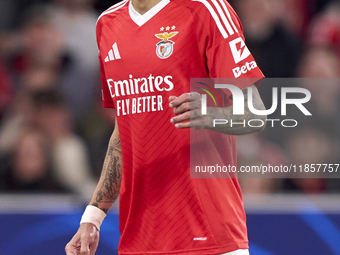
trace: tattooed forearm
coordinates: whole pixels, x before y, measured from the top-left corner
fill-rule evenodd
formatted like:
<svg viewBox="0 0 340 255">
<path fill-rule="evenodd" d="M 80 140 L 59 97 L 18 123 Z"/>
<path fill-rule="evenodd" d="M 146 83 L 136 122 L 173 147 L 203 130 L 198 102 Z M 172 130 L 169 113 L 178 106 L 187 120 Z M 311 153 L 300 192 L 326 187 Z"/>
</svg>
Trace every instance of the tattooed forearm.
<svg viewBox="0 0 340 255">
<path fill-rule="evenodd" d="M 120 139 L 119 134 L 118 125 L 116 125 L 115 129 L 110 139 L 108 149 L 105 158 L 104 162 L 101 176 L 93 195 L 91 200 L 90 205 L 96 206 L 104 212 L 107 213 L 117 198 L 118 198 L 121 184 L 122 172 L 122 157 Z"/>
<path fill-rule="evenodd" d="M 110 145 L 108 149 L 107 154 L 105 158 L 104 165 L 102 172 L 102 182 L 100 188 L 97 192 L 96 197 L 97 202 L 109 203 L 113 203 L 117 198 L 119 194 L 121 178 L 122 173 L 122 169 L 120 145 L 120 141 L 116 139 Z"/>
<path fill-rule="evenodd" d="M 261 131 L 264 129 L 266 122 L 266 116 L 262 116 L 254 114 L 249 110 L 247 102 L 248 102 L 248 98 L 247 87 L 241 91 L 243 91 L 245 100 L 245 104 L 244 115 L 233 115 L 233 106 L 228 107 L 224 108 L 216 107 L 212 107 L 208 108 L 209 124 L 207 128 L 208 129 L 223 133 L 234 135 L 241 135 Z M 255 109 L 260 110 L 264 110 L 265 108 L 258 92 L 255 86 L 253 85 L 252 101 Z M 228 120 L 227 124 L 213 126 L 213 120 L 217 119 Z M 252 128 L 248 125 L 248 120 L 254 120 L 251 122 Z M 265 123 L 262 126 L 262 120 Z"/>
<path fill-rule="evenodd" d="M 109 208 L 104 208 L 99 206 L 98 203 L 91 203 L 91 205 L 96 207 L 100 209 L 105 213 L 107 214 L 109 210 Z"/>
</svg>

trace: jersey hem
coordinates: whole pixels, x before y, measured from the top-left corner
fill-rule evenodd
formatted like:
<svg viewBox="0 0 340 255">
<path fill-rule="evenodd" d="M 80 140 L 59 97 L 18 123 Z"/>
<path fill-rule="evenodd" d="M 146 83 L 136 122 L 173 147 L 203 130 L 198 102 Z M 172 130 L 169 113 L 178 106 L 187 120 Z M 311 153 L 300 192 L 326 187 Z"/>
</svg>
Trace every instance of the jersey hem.
<svg viewBox="0 0 340 255">
<path fill-rule="evenodd" d="M 184 250 L 179 251 L 161 252 L 118 252 L 118 255 L 140 255 L 144 254 L 161 255 L 173 255 L 178 254 L 193 255 L 197 255 L 197 252 L 205 252 L 204 255 L 214 255 L 226 253 L 238 250 L 239 249 L 249 249 L 249 247 L 248 242 L 240 242 L 231 245 L 216 247 L 198 249 Z"/>
</svg>

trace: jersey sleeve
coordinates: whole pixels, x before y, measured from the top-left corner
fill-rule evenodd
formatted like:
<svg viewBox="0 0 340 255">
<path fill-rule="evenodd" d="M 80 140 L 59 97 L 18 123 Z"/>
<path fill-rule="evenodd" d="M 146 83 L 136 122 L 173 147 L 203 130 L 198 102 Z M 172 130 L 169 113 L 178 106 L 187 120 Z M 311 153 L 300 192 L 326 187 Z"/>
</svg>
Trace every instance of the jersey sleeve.
<svg viewBox="0 0 340 255">
<path fill-rule="evenodd" d="M 205 46 L 206 64 L 211 78 L 251 78 L 252 81 L 263 78 L 264 76 L 253 57 L 245 43 L 245 39 L 243 33 L 243 28 L 239 19 L 236 13 L 227 1 L 223 0 L 218 0 L 214 1 L 210 0 L 197 0 L 205 6 L 204 11 L 205 20 L 209 21 L 204 24 L 202 30 L 206 37 L 206 48 Z M 250 86 L 251 84 L 242 83 L 242 87 Z"/>
<path fill-rule="evenodd" d="M 103 107 L 106 108 L 115 108 L 115 106 L 112 99 L 107 81 L 105 74 L 105 72 L 103 62 L 100 56 L 100 52 L 99 54 L 100 69 L 101 75 L 101 79 L 102 93 Z"/>
<path fill-rule="evenodd" d="M 99 51 L 98 58 L 99 58 L 101 77 L 102 96 L 103 106 L 105 108 L 115 108 L 110 92 L 106 77 L 105 72 L 103 61 L 101 55 L 100 49 L 101 49 L 100 39 L 101 31 L 101 22 L 99 19 L 96 26 L 96 33 L 97 43 Z"/>
</svg>

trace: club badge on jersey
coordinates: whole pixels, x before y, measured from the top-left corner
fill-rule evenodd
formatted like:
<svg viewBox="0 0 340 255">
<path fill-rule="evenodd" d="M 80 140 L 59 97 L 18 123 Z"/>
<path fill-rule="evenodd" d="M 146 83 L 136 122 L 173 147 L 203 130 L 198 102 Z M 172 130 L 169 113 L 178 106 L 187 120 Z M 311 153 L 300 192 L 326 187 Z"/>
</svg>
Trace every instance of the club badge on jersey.
<svg viewBox="0 0 340 255">
<path fill-rule="evenodd" d="M 170 40 L 168 40 L 178 34 L 178 32 L 174 32 L 176 31 L 172 32 L 167 32 L 156 34 L 154 35 L 158 38 L 162 40 L 162 41 L 156 44 L 156 52 L 157 56 L 161 59 L 165 59 L 171 56 L 173 52 L 174 48 L 173 45 L 176 43 Z M 162 27 L 160 30 L 163 31 L 165 28 Z M 170 27 L 167 27 L 166 30 L 170 30 Z M 173 31 L 175 28 L 175 26 L 173 26 L 172 29 Z"/>
</svg>

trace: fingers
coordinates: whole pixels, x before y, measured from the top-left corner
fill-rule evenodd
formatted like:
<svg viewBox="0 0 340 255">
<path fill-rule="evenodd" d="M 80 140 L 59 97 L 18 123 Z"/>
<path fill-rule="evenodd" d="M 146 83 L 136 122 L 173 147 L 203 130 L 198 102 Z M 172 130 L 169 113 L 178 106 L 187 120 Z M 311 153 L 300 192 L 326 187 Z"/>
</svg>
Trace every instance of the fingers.
<svg viewBox="0 0 340 255">
<path fill-rule="evenodd" d="M 169 106 L 174 109 L 175 117 L 171 118 L 170 122 L 175 125 L 176 128 L 181 129 L 193 127 L 199 129 L 204 126 L 204 119 L 201 114 L 200 107 L 201 109 L 201 97 L 199 93 L 195 92 L 185 93 L 178 97 L 172 96 L 169 97 Z"/>
<path fill-rule="evenodd" d="M 178 97 L 174 97 L 174 96 L 169 97 L 170 104 L 168 105 L 172 108 L 174 108 L 174 110 L 173 110 L 175 115 L 181 114 L 187 111 L 200 108 L 201 106 L 201 101 L 200 94 L 195 92 L 190 92 L 192 93 L 185 93 Z"/>
<path fill-rule="evenodd" d="M 185 121 L 190 120 L 190 112 L 186 112 L 178 116 L 174 117 L 170 120 L 172 124 L 176 124 Z M 178 127 L 176 125 L 174 126 Z"/>
<path fill-rule="evenodd" d="M 174 109 L 173 111 L 175 115 L 177 115 L 185 112 L 190 111 L 191 103 L 189 102 L 185 102 L 187 103 L 182 103 L 182 104 L 175 108 Z"/>
<path fill-rule="evenodd" d="M 170 96 L 169 98 L 169 102 L 170 102 L 177 98 L 176 96 Z"/>
<path fill-rule="evenodd" d="M 205 120 L 203 118 L 199 118 L 199 119 L 190 120 L 189 122 L 183 122 L 175 124 L 175 126 L 178 130 L 179 129 L 194 128 L 198 130 L 203 128 L 205 124 Z"/>
<path fill-rule="evenodd" d="M 76 252 L 79 250 L 75 245 L 74 245 L 70 242 L 66 245 L 65 249 L 66 255 L 77 255 L 80 254 Z"/>
<path fill-rule="evenodd" d="M 80 243 L 80 239 L 78 233 L 76 233 L 70 241 L 65 247 L 65 251 L 67 255 L 79 255 Z"/>
<path fill-rule="evenodd" d="M 78 231 L 67 245 L 66 244 L 65 250 L 67 255 L 94 255 L 98 246 L 99 240 L 99 232 L 93 224 L 87 223 L 82 223 L 79 228 Z"/>
<path fill-rule="evenodd" d="M 192 127 L 198 129 L 199 129 L 203 128 L 206 120 L 204 116 L 201 115 L 199 110 L 197 108 L 196 110 L 188 111 L 180 115 L 174 117 L 170 120 L 172 124 L 175 124 L 175 127 L 179 129 L 188 128 Z"/>
<path fill-rule="evenodd" d="M 99 233 L 98 231 L 95 235 L 93 242 L 90 245 L 90 255 L 95 255 L 95 253 L 97 249 L 99 241 Z"/>
<path fill-rule="evenodd" d="M 81 241 L 80 254 L 81 255 L 90 255 L 90 237 L 88 236 L 84 236 L 86 237 L 82 237 Z"/>
<path fill-rule="evenodd" d="M 179 123 L 175 124 L 175 127 L 178 129 L 183 129 L 190 128 L 190 122 L 181 122 L 183 123 Z"/>
<path fill-rule="evenodd" d="M 66 245 L 65 250 L 67 255 L 94 255 L 97 249 L 99 241 L 99 234 L 98 232 L 92 241 L 91 239 L 93 238 L 89 237 L 82 237 L 79 244 L 77 245 L 72 243 L 72 241 Z"/>
<path fill-rule="evenodd" d="M 186 102 L 194 101 L 195 100 L 200 99 L 200 94 L 196 92 L 193 92 L 189 93 L 185 93 L 178 97 L 174 98 L 172 97 L 174 96 L 169 97 L 170 104 L 169 104 L 171 108 L 175 108 L 182 104 Z"/>
<path fill-rule="evenodd" d="M 185 121 L 190 120 L 191 120 L 202 117 L 200 110 L 196 108 L 189 111 L 185 111 L 185 112 L 179 115 L 172 118 L 171 118 L 170 122 L 173 124 L 174 124 Z"/>
</svg>

